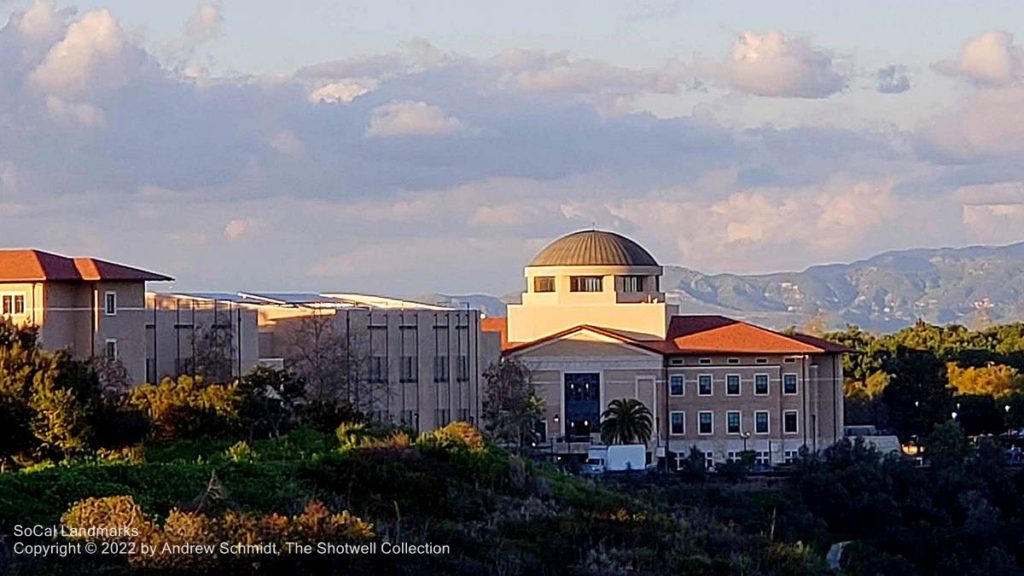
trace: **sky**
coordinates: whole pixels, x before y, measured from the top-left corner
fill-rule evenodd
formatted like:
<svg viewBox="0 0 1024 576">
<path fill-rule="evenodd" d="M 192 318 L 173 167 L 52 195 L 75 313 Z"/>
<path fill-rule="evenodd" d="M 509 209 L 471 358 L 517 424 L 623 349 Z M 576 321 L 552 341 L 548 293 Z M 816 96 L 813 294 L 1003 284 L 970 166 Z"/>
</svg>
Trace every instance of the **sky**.
<svg viewBox="0 0 1024 576">
<path fill-rule="evenodd" d="M 1024 4 L 1017 2 L 694 2 L 666 0 L 485 3 L 469 0 L 348 2 L 308 0 L 292 5 L 264 0 L 142 2 L 136 0 L 0 0 L 0 247 L 27 247 L 123 262 L 172 275 L 179 290 L 306 290 L 365 292 L 408 297 L 432 292 L 509 294 L 522 286 L 522 267 L 554 237 L 592 226 L 628 234 L 661 261 L 710 273 L 761 273 L 864 258 L 890 249 L 1024 242 Z"/>
</svg>

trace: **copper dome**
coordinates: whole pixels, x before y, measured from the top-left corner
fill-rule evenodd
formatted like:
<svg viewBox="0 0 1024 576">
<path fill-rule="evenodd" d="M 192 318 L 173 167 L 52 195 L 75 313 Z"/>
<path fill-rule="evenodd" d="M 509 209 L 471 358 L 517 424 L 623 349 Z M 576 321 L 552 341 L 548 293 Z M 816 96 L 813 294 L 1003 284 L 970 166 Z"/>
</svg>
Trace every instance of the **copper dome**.
<svg viewBox="0 0 1024 576">
<path fill-rule="evenodd" d="M 606 231 L 586 230 L 569 234 L 554 241 L 538 253 L 529 266 L 615 266 L 638 267 L 655 267 L 659 265 L 651 254 L 634 241 L 619 234 Z"/>
</svg>

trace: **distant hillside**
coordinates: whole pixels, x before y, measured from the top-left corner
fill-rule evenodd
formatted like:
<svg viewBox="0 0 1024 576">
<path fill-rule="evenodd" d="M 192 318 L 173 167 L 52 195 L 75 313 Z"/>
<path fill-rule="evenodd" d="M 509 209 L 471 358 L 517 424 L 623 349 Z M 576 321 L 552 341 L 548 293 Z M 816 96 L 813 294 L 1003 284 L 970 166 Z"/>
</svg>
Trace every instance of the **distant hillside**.
<svg viewBox="0 0 1024 576">
<path fill-rule="evenodd" d="M 926 249 L 887 252 L 862 261 L 811 267 L 804 271 L 757 275 L 707 274 L 677 266 L 666 266 L 663 285 L 671 301 L 679 303 L 682 313 L 718 313 L 778 328 L 811 325 L 828 328 L 840 328 L 847 324 L 856 324 L 867 330 L 883 332 L 894 331 L 913 323 L 918 318 L 936 324 L 959 323 L 972 327 L 1024 319 L 1024 242 L 1008 246 Z M 505 315 L 505 303 L 515 301 L 519 296 L 501 298 L 485 295 L 452 296 L 430 295 L 431 302 L 480 308 L 490 315 Z"/>
<path fill-rule="evenodd" d="M 679 302 L 684 311 L 725 313 L 778 327 L 820 322 L 833 329 L 852 323 L 873 331 L 893 331 L 909 325 L 919 318 L 937 324 L 960 323 L 971 327 L 1020 320 L 1024 311 L 1024 243 L 1001 247 L 971 247 L 955 249 L 922 249 L 888 252 L 855 263 L 815 266 L 801 272 L 754 275 L 707 275 L 681 267 L 666 267 L 665 287 Z"/>
</svg>

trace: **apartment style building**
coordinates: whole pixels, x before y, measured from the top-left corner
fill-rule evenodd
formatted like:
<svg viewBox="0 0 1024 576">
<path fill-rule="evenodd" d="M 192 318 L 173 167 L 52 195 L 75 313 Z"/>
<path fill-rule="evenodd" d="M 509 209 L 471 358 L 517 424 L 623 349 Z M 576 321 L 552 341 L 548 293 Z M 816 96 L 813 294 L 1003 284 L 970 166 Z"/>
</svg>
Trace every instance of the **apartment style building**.
<svg viewBox="0 0 1024 576">
<path fill-rule="evenodd" d="M 195 371 L 200 349 L 211 330 L 221 330 L 234 375 L 249 373 L 257 364 L 287 368 L 313 349 L 327 347 L 343 352 L 347 375 L 345 386 L 338 393 L 379 420 L 403 423 L 419 431 L 430 430 L 457 420 L 478 423 L 482 412 L 482 373 L 501 356 L 498 334 L 482 330 L 482 314 L 476 310 L 444 307 L 384 297 L 339 293 L 241 293 L 185 293 L 149 294 L 148 349 L 152 376 L 159 378 Z"/>
<path fill-rule="evenodd" d="M 589 446 L 599 442 L 600 416 L 612 399 L 635 398 L 643 402 L 654 415 L 654 433 L 648 447 L 651 459 L 688 454 L 694 445 L 711 465 L 733 458 L 742 450 L 752 450 L 764 465 L 789 461 L 803 445 L 813 450 L 831 444 L 843 436 L 843 401 L 842 346 L 803 334 L 785 334 L 721 316 L 678 315 L 676 306 L 667 303 L 660 285 L 662 270 L 650 253 L 631 240 L 615 233 L 592 230 L 568 234 L 543 249 L 524 271 L 528 286 L 519 305 L 509 305 L 507 320 L 490 319 L 487 329 L 501 332 L 503 355 L 523 361 L 531 370 L 546 411 L 539 430 L 544 444 L 559 454 L 585 454 Z"/>
<path fill-rule="evenodd" d="M 67 350 L 75 359 L 86 360 L 99 356 L 120 359 L 133 381 L 143 382 L 146 370 L 145 329 L 146 306 L 145 299 L 147 283 L 171 281 L 170 277 L 140 269 L 88 257 L 72 258 L 32 249 L 0 250 L 0 314 L 17 324 L 37 327 L 41 345 L 50 350 Z"/>
</svg>

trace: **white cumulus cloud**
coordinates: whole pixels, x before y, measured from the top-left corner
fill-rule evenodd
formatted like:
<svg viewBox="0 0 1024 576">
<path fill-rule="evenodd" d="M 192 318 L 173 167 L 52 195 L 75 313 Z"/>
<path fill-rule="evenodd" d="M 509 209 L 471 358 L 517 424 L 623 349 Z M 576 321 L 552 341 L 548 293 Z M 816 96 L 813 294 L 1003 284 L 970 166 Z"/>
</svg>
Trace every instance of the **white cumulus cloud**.
<svg viewBox="0 0 1024 576">
<path fill-rule="evenodd" d="M 770 31 L 763 34 L 747 32 L 738 37 L 733 45 L 731 59 L 725 62 L 704 62 L 702 67 L 712 77 L 740 91 L 762 96 L 779 97 L 824 98 L 842 90 L 846 84 L 846 78 L 835 69 L 832 57 L 826 50 L 813 46 L 806 38 L 788 38 L 778 31 Z"/>
<path fill-rule="evenodd" d="M 348 80 L 328 83 L 313 90 L 309 95 L 309 100 L 314 103 L 329 104 L 348 104 L 363 96 L 372 92 L 378 87 L 378 81 L 370 79 L 363 79 L 359 80 Z"/>
<path fill-rule="evenodd" d="M 134 47 L 128 42 L 120 25 L 108 10 L 86 12 L 80 19 L 69 26 L 63 38 L 49 50 L 45 58 L 31 74 L 30 80 L 36 86 L 48 93 L 72 99 L 92 93 L 117 89 L 125 85 L 132 74 L 136 56 Z"/>
<path fill-rule="evenodd" d="M 184 26 L 184 35 L 194 44 L 200 44 L 214 40 L 222 35 L 224 22 L 223 9 L 221 2 L 202 3 L 198 5 L 195 11 L 186 22 Z"/>
<path fill-rule="evenodd" d="M 365 134 L 369 137 L 387 137 L 425 135 L 448 135 L 460 132 L 464 129 L 462 122 L 456 117 L 448 115 L 439 107 L 420 101 L 394 101 L 373 110 Z"/>
<path fill-rule="evenodd" d="M 1024 50 L 1015 44 L 1013 34 L 1000 30 L 989 30 L 969 40 L 965 43 L 956 59 L 936 63 L 934 67 L 937 71 L 950 75 L 963 77 L 981 84 L 1000 86 L 1010 84 L 1020 79 L 1024 68 Z"/>
</svg>

